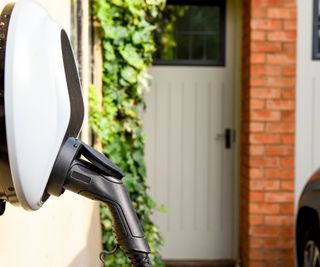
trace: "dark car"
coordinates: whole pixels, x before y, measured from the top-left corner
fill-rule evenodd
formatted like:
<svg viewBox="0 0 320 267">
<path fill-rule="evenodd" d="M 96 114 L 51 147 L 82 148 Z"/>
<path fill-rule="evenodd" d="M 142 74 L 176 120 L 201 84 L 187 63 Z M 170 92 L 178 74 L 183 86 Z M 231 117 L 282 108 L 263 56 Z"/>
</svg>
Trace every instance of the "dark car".
<svg viewBox="0 0 320 267">
<path fill-rule="evenodd" d="M 298 208 L 298 212 L 296 224 L 296 244 L 297 266 L 300 267 L 313 267 L 315 266 L 320 267 L 320 226 L 319 222 L 320 214 L 320 168 L 309 180 L 306 185 L 301 195 Z"/>
</svg>

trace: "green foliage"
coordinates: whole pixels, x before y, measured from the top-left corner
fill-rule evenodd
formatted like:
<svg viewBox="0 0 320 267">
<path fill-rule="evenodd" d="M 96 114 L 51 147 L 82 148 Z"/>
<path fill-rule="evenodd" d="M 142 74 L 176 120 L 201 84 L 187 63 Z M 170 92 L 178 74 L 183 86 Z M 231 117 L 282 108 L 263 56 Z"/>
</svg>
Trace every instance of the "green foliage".
<svg viewBox="0 0 320 267">
<path fill-rule="evenodd" d="M 124 182 L 132 200 L 135 209 L 141 221 L 152 252 L 150 256 L 153 266 L 164 266 L 159 253 L 163 241 L 158 228 L 152 221 L 151 216 L 154 210 L 162 208 L 148 195 L 148 189 L 146 183 L 146 169 L 144 159 L 144 150 L 145 136 L 142 130 L 142 122 L 139 116 L 139 111 L 144 105 L 143 93 L 150 87 L 150 77 L 146 71 L 152 60 L 152 56 L 155 50 L 155 44 L 153 38 L 155 27 L 152 22 L 164 6 L 164 0 L 93 0 L 93 7 L 94 15 L 100 26 L 103 49 L 103 94 L 102 108 L 99 104 L 98 97 L 94 88 L 90 88 L 90 123 L 94 132 L 102 143 L 103 153 L 119 166 L 126 174 Z M 110 214 L 106 207 L 101 204 L 101 216 L 103 231 L 103 245 L 105 249 L 110 250 L 114 247 L 115 241 L 112 231 Z M 130 266 L 122 251 L 118 251 L 116 255 L 106 257 L 105 266 Z"/>
<path fill-rule="evenodd" d="M 162 59 L 174 59 L 174 48 L 176 47 L 175 34 L 175 25 L 178 18 L 184 16 L 188 10 L 189 6 L 177 5 L 168 5 L 165 9 L 161 11 L 157 17 L 155 18 L 155 22 L 158 26 L 155 31 L 154 37 L 157 45 L 157 50 L 155 53 L 155 58 Z"/>
</svg>

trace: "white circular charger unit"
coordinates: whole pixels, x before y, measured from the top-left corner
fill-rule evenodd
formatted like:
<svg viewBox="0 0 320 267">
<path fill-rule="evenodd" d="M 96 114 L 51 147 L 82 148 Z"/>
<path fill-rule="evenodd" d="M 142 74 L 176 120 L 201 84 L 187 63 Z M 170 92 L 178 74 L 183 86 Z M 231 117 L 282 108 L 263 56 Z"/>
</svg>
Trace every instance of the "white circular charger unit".
<svg viewBox="0 0 320 267">
<path fill-rule="evenodd" d="M 0 195 L 5 194 L 11 203 L 20 205 L 24 208 L 30 210 L 39 209 L 48 196 L 45 191 L 52 169 L 61 146 L 68 136 L 78 136 L 82 124 L 84 112 L 80 84 L 69 40 L 65 32 L 49 15 L 46 10 L 34 1 L 24 0 L 6 7 L 1 15 L 1 22 L 2 52 L 5 62 L 3 70 L 4 74 L 4 106 L 7 147 L 12 180 L 12 185 L 8 179 L 6 186 L 0 187 Z"/>
</svg>

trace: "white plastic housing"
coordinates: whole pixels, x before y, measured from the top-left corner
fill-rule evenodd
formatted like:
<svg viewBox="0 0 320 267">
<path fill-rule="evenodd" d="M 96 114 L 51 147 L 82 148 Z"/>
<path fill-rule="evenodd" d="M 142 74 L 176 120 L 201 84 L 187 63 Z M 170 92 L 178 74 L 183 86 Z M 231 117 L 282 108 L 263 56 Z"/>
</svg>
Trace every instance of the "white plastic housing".
<svg viewBox="0 0 320 267">
<path fill-rule="evenodd" d="M 66 132 L 70 118 L 70 105 L 61 47 L 61 28 L 40 5 L 33 1 L 25 0 L 16 3 L 11 16 L 7 38 L 5 68 L 5 109 L 8 152 L 12 177 L 18 199 L 23 208 L 31 210 L 39 209 L 42 204 L 42 199 L 52 168 Z"/>
</svg>

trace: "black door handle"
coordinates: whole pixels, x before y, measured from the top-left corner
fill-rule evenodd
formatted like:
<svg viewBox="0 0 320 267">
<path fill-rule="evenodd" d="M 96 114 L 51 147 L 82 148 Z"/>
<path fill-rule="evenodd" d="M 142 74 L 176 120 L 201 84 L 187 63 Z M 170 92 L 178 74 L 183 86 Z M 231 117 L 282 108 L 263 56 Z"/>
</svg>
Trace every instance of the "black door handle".
<svg viewBox="0 0 320 267">
<path fill-rule="evenodd" d="M 226 149 L 230 149 L 231 148 L 232 136 L 232 130 L 230 128 L 226 128 L 225 131 L 225 147 Z"/>
</svg>

